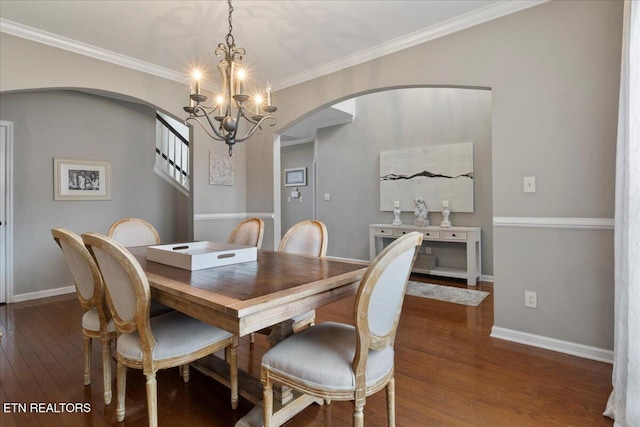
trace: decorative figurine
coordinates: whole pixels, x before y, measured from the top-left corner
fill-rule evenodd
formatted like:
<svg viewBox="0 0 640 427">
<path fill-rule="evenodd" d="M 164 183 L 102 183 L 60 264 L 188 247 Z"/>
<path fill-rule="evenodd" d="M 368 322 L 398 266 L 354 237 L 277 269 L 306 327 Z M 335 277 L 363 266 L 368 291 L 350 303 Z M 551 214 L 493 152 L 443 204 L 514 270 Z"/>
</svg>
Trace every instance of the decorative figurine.
<svg viewBox="0 0 640 427">
<path fill-rule="evenodd" d="M 400 206 L 400 202 L 398 201 L 394 201 L 394 208 L 393 212 L 395 217 L 392 223 L 392 225 L 397 226 L 403 225 L 402 221 L 400 219 L 400 212 L 401 214 Z"/>
<path fill-rule="evenodd" d="M 414 220 L 414 225 L 421 227 L 430 225 L 428 217 L 429 211 L 425 201 L 422 197 L 418 196 L 414 201 L 414 206 L 415 208 L 414 213 L 416 217 L 415 222 Z"/>
<path fill-rule="evenodd" d="M 443 207 L 442 211 L 443 219 L 440 225 L 440 227 L 444 228 L 448 228 L 452 226 L 451 222 L 449 220 L 450 211 L 449 208 L 449 202 L 445 199 L 442 203 L 442 207 Z"/>
</svg>

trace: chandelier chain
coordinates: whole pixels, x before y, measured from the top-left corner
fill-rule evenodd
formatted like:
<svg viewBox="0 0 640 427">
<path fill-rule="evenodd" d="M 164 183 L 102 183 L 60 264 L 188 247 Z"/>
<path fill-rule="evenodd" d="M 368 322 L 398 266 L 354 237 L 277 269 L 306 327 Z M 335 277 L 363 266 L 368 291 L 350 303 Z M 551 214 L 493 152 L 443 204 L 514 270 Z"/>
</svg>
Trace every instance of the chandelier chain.
<svg viewBox="0 0 640 427">
<path fill-rule="evenodd" d="M 232 5 L 231 0 L 228 0 L 229 10 L 228 20 L 229 26 L 229 31 L 225 38 L 228 47 L 235 47 L 234 36 L 233 38 L 232 31 L 233 27 L 232 26 L 232 13 L 234 9 Z"/>
</svg>

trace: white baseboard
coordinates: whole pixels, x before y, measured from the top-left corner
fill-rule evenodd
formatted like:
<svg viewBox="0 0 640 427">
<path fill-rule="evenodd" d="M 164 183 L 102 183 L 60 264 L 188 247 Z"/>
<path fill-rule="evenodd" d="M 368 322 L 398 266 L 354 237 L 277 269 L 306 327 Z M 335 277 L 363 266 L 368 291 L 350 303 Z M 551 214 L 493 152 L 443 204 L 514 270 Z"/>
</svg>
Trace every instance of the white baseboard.
<svg viewBox="0 0 640 427">
<path fill-rule="evenodd" d="M 493 223 L 494 227 L 529 228 L 550 228 L 573 229 L 614 230 L 614 218 L 564 218 L 542 217 L 493 217 Z"/>
<path fill-rule="evenodd" d="M 505 340 L 558 352 L 611 364 L 613 363 L 613 351 L 598 348 L 561 340 L 504 328 L 493 326 L 491 334 L 491 337 Z"/>
<path fill-rule="evenodd" d="M 54 296 L 72 293 L 76 292 L 75 286 L 71 285 L 73 286 L 69 286 L 46 290 L 27 293 L 15 295 L 13 297 L 13 302 L 15 303 L 32 300 Z"/>
</svg>

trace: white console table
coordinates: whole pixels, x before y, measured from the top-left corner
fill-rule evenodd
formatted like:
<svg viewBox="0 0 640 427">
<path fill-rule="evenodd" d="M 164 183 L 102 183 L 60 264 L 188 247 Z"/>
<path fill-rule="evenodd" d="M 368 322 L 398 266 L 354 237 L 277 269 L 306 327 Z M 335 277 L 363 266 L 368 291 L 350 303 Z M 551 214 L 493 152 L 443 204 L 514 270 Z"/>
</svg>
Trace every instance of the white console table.
<svg viewBox="0 0 640 427">
<path fill-rule="evenodd" d="M 413 271 L 419 273 L 456 278 L 467 279 L 467 286 L 475 286 L 481 275 L 481 227 L 457 227 L 443 228 L 436 226 L 419 227 L 409 225 L 395 226 L 384 224 L 371 224 L 370 229 L 370 257 L 371 261 L 383 248 L 383 239 L 395 239 L 413 231 L 417 231 L 423 233 L 423 241 L 449 242 L 451 243 L 466 244 L 466 269 L 460 269 L 436 266 L 435 268 L 427 270 L 414 267 Z"/>
</svg>

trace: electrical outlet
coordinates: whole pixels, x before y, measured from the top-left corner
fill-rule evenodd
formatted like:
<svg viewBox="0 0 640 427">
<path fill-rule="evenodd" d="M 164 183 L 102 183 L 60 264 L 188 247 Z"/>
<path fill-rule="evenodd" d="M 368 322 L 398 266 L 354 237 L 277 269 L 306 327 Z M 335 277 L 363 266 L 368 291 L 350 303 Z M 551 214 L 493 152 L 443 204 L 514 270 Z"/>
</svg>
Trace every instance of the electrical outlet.
<svg viewBox="0 0 640 427">
<path fill-rule="evenodd" d="M 533 291 L 530 291 L 526 290 L 525 293 L 525 307 L 533 308 L 537 308 L 537 292 Z"/>
</svg>

